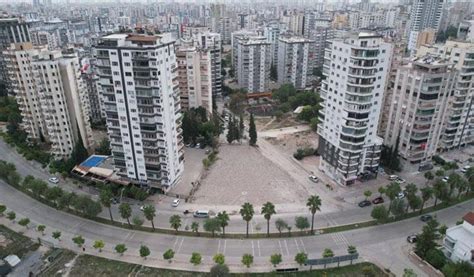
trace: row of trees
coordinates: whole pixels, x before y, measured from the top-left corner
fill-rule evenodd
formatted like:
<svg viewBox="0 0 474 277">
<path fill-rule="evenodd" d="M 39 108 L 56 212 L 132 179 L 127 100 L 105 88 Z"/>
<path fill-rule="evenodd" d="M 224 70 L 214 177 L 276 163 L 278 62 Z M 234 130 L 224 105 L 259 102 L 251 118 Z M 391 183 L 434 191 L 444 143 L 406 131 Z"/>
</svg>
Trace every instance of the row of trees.
<svg viewBox="0 0 474 277">
<path fill-rule="evenodd" d="M 197 143 L 199 139 L 199 142 L 215 147 L 217 142 L 215 137 L 222 133 L 222 127 L 218 115 L 214 113 L 209 119 L 208 117 L 208 113 L 205 108 L 201 107 L 197 108 L 192 108 L 188 111 L 184 112 L 182 122 L 183 138 L 186 143 Z"/>
<path fill-rule="evenodd" d="M 238 120 L 234 116 L 229 118 L 228 125 L 228 130 L 226 138 L 228 143 L 232 143 L 234 141 L 241 141 L 244 137 L 245 126 L 244 123 L 243 114 L 241 113 Z M 253 114 L 250 114 L 249 125 L 249 144 L 255 147 L 257 140 L 257 134 L 256 127 Z"/>
</svg>

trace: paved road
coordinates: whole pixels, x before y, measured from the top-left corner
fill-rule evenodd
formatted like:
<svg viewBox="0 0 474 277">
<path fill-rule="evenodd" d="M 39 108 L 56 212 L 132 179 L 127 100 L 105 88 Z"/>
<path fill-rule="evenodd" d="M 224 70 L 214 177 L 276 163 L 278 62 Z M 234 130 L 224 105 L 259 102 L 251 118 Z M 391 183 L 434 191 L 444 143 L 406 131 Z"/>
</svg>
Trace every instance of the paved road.
<svg viewBox="0 0 474 277">
<path fill-rule="evenodd" d="M 211 257 L 217 253 L 222 253 L 226 256 L 227 262 L 233 270 L 242 270 L 240 259 L 244 253 L 252 253 L 255 257 L 255 265 L 252 269 L 258 271 L 271 270 L 267 258 L 274 253 L 282 253 L 286 266 L 295 266 L 292 262 L 295 254 L 302 251 L 309 253 L 309 257 L 320 257 L 324 248 L 332 248 L 336 254 L 344 254 L 348 244 L 357 246 L 362 256 L 383 266 L 389 268 L 397 274 L 401 273 L 405 267 L 415 268 L 406 257 L 408 247 L 405 239 L 407 235 L 417 232 L 421 229 L 422 223 L 416 218 L 397 223 L 339 233 L 299 238 L 243 240 L 182 237 L 128 230 L 102 224 L 71 215 L 54 209 L 40 203 L 0 181 L 0 202 L 18 214 L 17 218 L 28 217 L 33 221 L 32 225 L 44 223 L 47 227 L 47 234 L 42 239 L 54 243 L 58 246 L 80 251 L 77 247 L 72 244 L 71 237 L 80 234 L 86 239 L 86 252 L 96 255 L 132 262 L 138 262 L 153 266 L 180 268 L 189 268 L 189 258 L 192 252 L 200 252 L 204 258 L 204 264 L 196 270 L 207 270 L 211 264 Z M 452 225 L 467 212 L 474 210 L 474 200 L 439 212 L 437 216 L 440 221 L 448 225 Z M 160 259 L 161 253 L 172 247 L 177 253 L 176 262 L 172 264 L 165 263 Z M 34 238 L 41 236 L 31 228 L 27 230 L 17 224 L 9 223 L 4 216 L 0 221 L 11 228 L 25 231 L 26 235 Z M 153 255 L 144 262 L 138 256 L 138 249 L 141 244 L 149 245 Z M 113 253 L 113 247 L 119 243 L 125 243 L 128 248 L 128 255 L 121 257 Z M 102 253 L 95 252 L 90 246 L 94 240 L 102 239 L 107 245 Z M 62 230 L 62 242 L 55 242 L 51 237 L 51 233 L 56 230 Z"/>
</svg>

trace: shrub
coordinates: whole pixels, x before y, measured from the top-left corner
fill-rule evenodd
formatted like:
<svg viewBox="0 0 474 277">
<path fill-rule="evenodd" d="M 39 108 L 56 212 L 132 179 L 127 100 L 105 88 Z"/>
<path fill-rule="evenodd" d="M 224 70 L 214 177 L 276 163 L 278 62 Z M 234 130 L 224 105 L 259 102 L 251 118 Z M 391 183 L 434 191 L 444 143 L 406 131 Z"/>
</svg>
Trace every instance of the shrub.
<svg viewBox="0 0 474 277">
<path fill-rule="evenodd" d="M 442 269 L 443 267 L 446 263 L 446 259 L 442 251 L 438 249 L 430 249 L 426 254 L 425 260 L 433 266 L 438 269 Z"/>
<path fill-rule="evenodd" d="M 293 155 L 295 159 L 300 160 L 304 158 L 305 157 L 309 156 L 314 155 L 316 151 L 314 148 L 310 147 L 306 147 L 304 148 L 298 148 L 296 152 Z"/>
<path fill-rule="evenodd" d="M 442 166 L 447 162 L 444 159 L 437 155 L 434 155 L 432 159 L 434 163 Z"/>
</svg>

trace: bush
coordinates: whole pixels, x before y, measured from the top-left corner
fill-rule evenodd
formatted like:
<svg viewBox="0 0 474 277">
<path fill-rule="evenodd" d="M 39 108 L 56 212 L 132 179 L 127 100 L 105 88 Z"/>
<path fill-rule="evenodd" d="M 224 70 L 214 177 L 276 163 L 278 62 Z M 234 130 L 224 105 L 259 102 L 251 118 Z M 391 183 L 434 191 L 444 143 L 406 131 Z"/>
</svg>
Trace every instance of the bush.
<svg viewBox="0 0 474 277">
<path fill-rule="evenodd" d="M 447 162 L 444 159 L 437 155 L 434 155 L 432 159 L 434 163 L 442 166 Z"/>
<path fill-rule="evenodd" d="M 442 251 L 438 249 L 430 249 L 426 254 L 425 260 L 433 266 L 438 269 L 442 269 L 443 267 L 446 263 L 446 259 Z"/>
<path fill-rule="evenodd" d="M 305 148 L 298 148 L 296 152 L 293 155 L 294 158 L 298 160 L 300 160 L 304 158 L 305 157 L 310 156 L 315 154 L 316 151 L 317 150 L 311 147 L 307 147 Z"/>
</svg>

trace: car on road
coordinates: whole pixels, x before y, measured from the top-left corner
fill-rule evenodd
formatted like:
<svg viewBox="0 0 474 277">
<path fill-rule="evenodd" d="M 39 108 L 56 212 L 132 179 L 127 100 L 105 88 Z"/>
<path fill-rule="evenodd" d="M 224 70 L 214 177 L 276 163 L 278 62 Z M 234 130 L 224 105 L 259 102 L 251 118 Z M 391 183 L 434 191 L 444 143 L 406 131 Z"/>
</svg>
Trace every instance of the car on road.
<svg viewBox="0 0 474 277">
<path fill-rule="evenodd" d="M 444 176 L 442 180 L 444 182 L 448 182 L 449 180 L 449 176 Z"/>
<path fill-rule="evenodd" d="M 388 178 L 390 181 L 394 181 L 400 178 L 396 175 L 389 175 Z"/>
<path fill-rule="evenodd" d="M 180 203 L 180 199 L 174 199 L 171 205 L 173 207 L 178 207 L 179 203 Z"/>
<path fill-rule="evenodd" d="M 144 211 L 145 206 L 140 206 L 140 210 L 143 211 Z"/>
<path fill-rule="evenodd" d="M 371 204 L 371 202 L 367 200 L 362 200 L 364 201 L 359 202 L 358 206 L 362 208 L 365 207 L 370 206 Z"/>
<path fill-rule="evenodd" d="M 311 175 L 307 178 L 310 178 L 308 179 L 315 183 L 316 183 L 320 180 L 316 177 L 317 176 Z"/>
<path fill-rule="evenodd" d="M 377 204 L 384 203 L 384 201 L 383 197 L 379 196 L 379 197 L 374 198 L 372 201 L 373 204 Z"/>
<path fill-rule="evenodd" d="M 405 198 L 405 192 L 399 192 L 397 196 L 397 199 L 401 199 Z"/>
<path fill-rule="evenodd" d="M 467 171 L 471 166 L 469 165 L 467 165 L 463 167 L 460 171 L 462 173 L 466 173 Z"/>
<path fill-rule="evenodd" d="M 201 143 L 197 143 L 194 148 L 198 149 L 199 148 L 201 147 Z"/>
<path fill-rule="evenodd" d="M 403 179 L 399 177 L 399 178 L 394 181 L 398 183 L 399 184 L 403 184 L 407 182 Z"/>
<path fill-rule="evenodd" d="M 426 222 L 427 222 L 433 219 L 433 217 L 431 215 L 427 214 L 423 215 L 420 217 L 420 219 L 421 221 Z"/>
<path fill-rule="evenodd" d="M 51 177 L 47 180 L 50 182 L 55 184 L 59 183 L 59 179 L 58 178 L 53 176 L 54 177 Z"/>
<path fill-rule="evenodd" d="M 209 218 L 209 211 L 205 210 L 198 210 L 194 212 L 193 216 L 196 218 Z"/>
<path fill-rule="evenodd" d="M 417 240 L 417 235 L 415 234 L 411 235 L 410 235 L 407 237 L 407 241 L 410 243 L 415 243 Z"/>
</svg>

